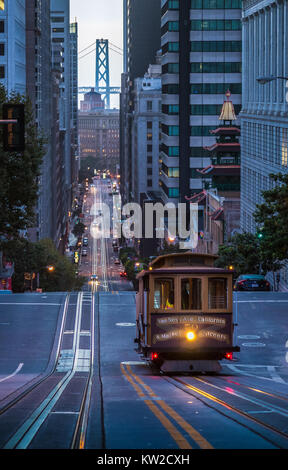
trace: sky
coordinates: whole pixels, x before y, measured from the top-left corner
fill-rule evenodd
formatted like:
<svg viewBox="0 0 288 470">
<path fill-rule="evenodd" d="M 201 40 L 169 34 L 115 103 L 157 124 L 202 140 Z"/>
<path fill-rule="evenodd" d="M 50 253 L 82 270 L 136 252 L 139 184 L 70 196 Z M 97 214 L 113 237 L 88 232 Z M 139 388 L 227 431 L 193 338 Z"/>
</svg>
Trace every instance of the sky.
<svg viewBox="0 0 288 470">
<path fill-rule="evenodd" d="M 79 86 L 95 86 L 95 64 L 96 66 L 95 55 L 96 39 L 107 39 L 112 43 L 119 48 L 123 49 L 123 30 L 122 26 L 123 20 L 123 0 L 70 0 L 70 21 L 74 22 L 76 17 L 78 24 L 78 42 L 79 60 L 78 64 L 79 70 L 78 74 Z M 123 56 L 118 53 L 114 52 L 110 48 L 109 52 L 110 70 L 110 86 L 120 86 L 121 82 L 121 74 L 123 67 Z M 115 106 L 119 107 L 119 98 L 111 95 L 111 107 Z M 94 52 L 82 58 L 80 58 L 94 49 Z M 81 53 L 81 51 L 91 44 L 91 47 Z M 119 49 L 111 45 L 119 53 Z"/>
</svg>

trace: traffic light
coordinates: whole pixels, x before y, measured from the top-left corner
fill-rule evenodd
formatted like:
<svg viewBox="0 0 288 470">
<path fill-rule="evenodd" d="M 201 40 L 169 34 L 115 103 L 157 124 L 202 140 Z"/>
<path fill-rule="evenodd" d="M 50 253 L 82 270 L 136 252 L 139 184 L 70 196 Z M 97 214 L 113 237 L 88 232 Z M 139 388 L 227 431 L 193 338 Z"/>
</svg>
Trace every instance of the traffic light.
<svg viewBox="0 0 288 470">
<path fill-rule="evenodd" d="M 5 103 L 2 108 L 3 120 L 17 120 L 17 123 L 4 123 L 3 136 L 3 150 L 9 152 L 23 152 L 25 149 L 25 104 L 19 104 Z"/>
<path fill-rule="evenodd" d="M 259 228 L 261 229 L 258 229 L 257 234 L 257 238 L 260 240 L 264 238 L 264 235 L 263 228 Z"/>
</svg>

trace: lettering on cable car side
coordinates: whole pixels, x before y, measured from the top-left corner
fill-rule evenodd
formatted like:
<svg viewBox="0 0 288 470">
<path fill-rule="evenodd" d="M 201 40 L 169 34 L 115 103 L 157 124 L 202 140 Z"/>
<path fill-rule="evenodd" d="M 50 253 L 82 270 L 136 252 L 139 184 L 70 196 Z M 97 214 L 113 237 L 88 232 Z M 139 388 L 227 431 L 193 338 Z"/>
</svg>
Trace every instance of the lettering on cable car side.
<svg viewBox="0 0 288 470">
<path fill-rule="evenodd" d="M 193 315 L 185 316 L 182 315 L 180 316 L 161 317 L 157 319 L 157 325 L 160 326 L 167 324 L 173 324 L 194 323 L 198 323 L 202 325 L 205 324 L 213 324 L 226 326 L 226 319 L 217 317 L 205 316 L 200 315 L 198 316 Z"/>
<path fill-rule="evenodd" d="M 216 316 L 202 314 L 198 315 L 180 315 L 175 314 L 168 316 L 154 314 L 151 318 L 151 325 L 153 333 L 152 340 L 153 345 L 161 343 L 165 343 L 165 346 L 176 346 L 176 344 L 183 344 L 183 340 L 187 339 L 187 332 L 190 329 L 194 330 L 195 334 L 195 339 L 194 343 L 201 347 L 201 340 L 205 338 L 210 344 L 210 346 L 215 345 L 215 341 L 220 343 L 231 344 L 231 315 L 219 314 Z"/>
</svg>

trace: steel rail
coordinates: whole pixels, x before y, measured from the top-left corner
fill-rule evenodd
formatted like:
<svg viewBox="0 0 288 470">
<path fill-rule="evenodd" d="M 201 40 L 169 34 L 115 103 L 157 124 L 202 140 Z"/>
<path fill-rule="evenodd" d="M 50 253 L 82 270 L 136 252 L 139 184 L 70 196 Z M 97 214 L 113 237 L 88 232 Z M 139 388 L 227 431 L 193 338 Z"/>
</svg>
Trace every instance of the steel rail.
<svg viewBox="0 0 288 470">
<path fill-rule="evenodd" d="M 95 335 L 94 331 L 95 323 L 95 318 L 94 293 L 92 293 L 91 304 L 91 310 L 90 327 L 91 331 L 90 342 L 90 358 L 89 373 L 84 391 L 77 422 L 75 428 L 71 444 L 71 449 L 85 449 L 85 441 L 87 432 L 89 412 L 91 400 L 92 385 L 94 362 L 94 351 Z"/>
<path fill-rule="evenodd" d="M 218 398 L 213 396 L 206 392 L 182 380 L 178 377 L 170 377 L 163 375 L 161 375 L 165 380 L 189 395 L 197 399 L 210 408 L 230 419 L 254 433 L 273 445 L 278 448 L 288 448 L 288 434 L 280 430 L 269 424 L 263 422 L 253 416 L 250 415 L 244 411 Z M 283 446 L 271 438 L 273 437 L 268 437 L 247 424 L 242 422 L 235 417 L 229 416 L 227 412 L 226 413 L 211 403 L 216 403 L 227 410 L 238 415 L 255 424 L 283 438 L 287 441 L 287 445 Z M 209 403 L 206 402 L 208 398 Z"/>
<path fill-rule="evenodd" d="M 19 428 L 9 440 L 5 444 L 4 449 L 26 449 L 29 445 L 37 433 L 43 423 L 74 376 L 75 374 L 78 357 L 82 309 L 82 297 L 83 293 L 79 293 L 78 296 L 76 312 L 75 329 L 73 341 L 73 350 L 74 354 L 72 367 L 58 383 L 49 394 L 42 402 L 41 404 Z"/>
<path fill-rule="evenodd" d="M 66 296 L 63 310 L 63 314 L 60 328 L 59 337 L 54 363 L 52 370 L 47 374 L 41 374 L 39 381 L 37 377 L 33 380 L 37 380 L 32 385 L 25 387 L 25 390 L 23 391 L 10 401 L 3 407 L 0 410 L 0 416 L 10 409 L 14 406 L 29 394 L 36 388 L 44 382 L 54 374 L 58 361 L 59 361 L 60 349 L 61 344 L 63 335 L 63 331 L 68 309 L 70 298 L 70 292 Z"/>
</svg>

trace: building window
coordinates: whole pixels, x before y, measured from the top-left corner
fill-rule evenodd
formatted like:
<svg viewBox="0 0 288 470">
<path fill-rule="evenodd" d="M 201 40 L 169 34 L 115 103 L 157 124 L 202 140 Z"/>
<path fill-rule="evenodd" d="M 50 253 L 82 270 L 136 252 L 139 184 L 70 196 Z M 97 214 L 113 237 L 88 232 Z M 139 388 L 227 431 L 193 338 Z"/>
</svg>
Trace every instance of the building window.
<svg viewBox="0 0 288 470">
<path fill-rule="evenodd" d="M 0 23 L 0 33 L 4 33 L 5 31 L 5 24 L 4 20 L 1 20 Z"/>
<path fill-rule="evenodd" d="M 152 111 L 152 103 L 153 105 L 152 101 L 147 101 L 146 103 L 147 107 L 147 111 Z"/>
<path fill-rule="evenodd" d="M 179 94 L 179 84 L 166 84 L 168 85 L 163 85 L 162 89 L 162 93 L 165 94 Z"/>
<path fill-rule="evenodd" d="M 241 73 L 241 62 L 193 62 L 190 64 L 191 68 L 191 70 L 190 68 L 191 73 Z"/>
<path fill-rule="evenodd" d="M 179 22 L 177 21 L 169 21 L 168 24 L 168 31 L 172 32 L 174 31 L 178 32 L 179 30 Z"/>
<path fill-rule="evenodd" d="M 0 66 L 0 79 L 4 79 L 5 77 L 5 68 L 4 66 Z"/>
<path fill-rule="evenodd" d="M 52 17 L 51 20 L 52 23 L 64 23 L 64 17 Z"/>
<path fill-rule="evenodd" d="M 190 25 L 190 30 L 193 31 L 222 31 L 241 30 L 241 21 L 237 19 L 233 19 L 231 20 L 191 20 Z"/>
<path fill-rule="evenodd" d="M 191 52 L 241 52 L 242 50 L 242 42 L 240 41 L 192 41 L 191 44 L 190 48 Z"/>
<path fill-rule="evenodd" d="M 177 115 L 179 114 L 179 105 L 163 105 L 162 107 L 162 111 L 164 114 Z"/>
<path fill-rule="evenodd" d="M 167 63 L 169 64 L 164 64 L 162 67 L 162 73 L 179 73 L 179 63 Z"/>
<path fill-rule="evenodd" d="M 288 165 L 288 129 L 284 128 L 283 127 L 282 131 L 281 154 L 281 165 L 287 167 Z"/>
<path fill-rule="evenodd" d="M 191 94 L 220 94 L 224 95 L 228 89 L 232 94 L 241 94 L 242 92 L 242 84 L 240 83 L 194 83 L 196 84 L 191 84 Z"/>
<path fill-rule="evenodd" d="M 242 0 L 191 0 L 191 9 L 241 9 L 242 7 Z"/>
<path fill-rule="evenodd" d="M 150 179 L 147 180 L 147 185 L 148 187 L 152 187 L 152 180 Z"/>
<path fill-rule="evenodd" d="M 0 43 L 0 56 L 4 56 L 5 54 L 5 45 L 4 43 Z"/>
<path fill-rule="evenodd" d="M 179 0 L 169 0 L 168 3 L 168 8 L 171 10 L 178 10 L 179 8 Z"/>
<path fill-rule="evenodd" d="M 166 135 L 173 136 L 179 136 L 179 126 L 174 126 L 172 125 L 168 126 L 163 124 L 162 126 L 162 130 Z"/>
</svg>

